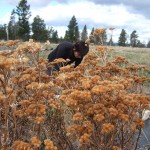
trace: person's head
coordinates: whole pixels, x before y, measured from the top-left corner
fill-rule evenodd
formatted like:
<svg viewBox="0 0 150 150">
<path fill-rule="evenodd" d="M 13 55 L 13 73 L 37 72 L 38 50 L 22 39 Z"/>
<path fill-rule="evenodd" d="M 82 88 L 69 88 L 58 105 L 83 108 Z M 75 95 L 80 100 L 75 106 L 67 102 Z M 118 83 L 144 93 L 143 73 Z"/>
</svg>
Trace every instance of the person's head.
<svg viewBox="0 0 150 150">
<path fill-rule="evenodd" d="M 73 48 L 74 56 L 77 58 L 82 58 L 88 53 L 89 49 L 88 43 L 87 45 L 84 41 L 80 41 L 75 43 Z"/>
</svg>

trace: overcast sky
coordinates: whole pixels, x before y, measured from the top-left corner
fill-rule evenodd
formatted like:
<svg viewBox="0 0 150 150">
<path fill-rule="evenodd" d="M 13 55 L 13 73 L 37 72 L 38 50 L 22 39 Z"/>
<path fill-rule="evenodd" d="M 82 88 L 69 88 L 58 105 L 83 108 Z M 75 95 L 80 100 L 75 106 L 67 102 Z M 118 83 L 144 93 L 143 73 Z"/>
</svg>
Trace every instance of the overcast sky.
<svg viewBox="0 0 150 150">
<path fill-rule="evenodd" d="M 92 28 L 107 28 L 111 27 L 115 28 L 113 35 L 114 35 L 113 39 L 116 43 L 122 29 L 126 29 L 129 38 L 131 31 L 136 30 L 139 36 L 139 40 L 147 43 L 150 39 L 150 0 L 28 0 L 28 4 L 30 5 L 30 10 L 32 15 L 30 19 L 30 23 L 32 23 L 34 16 L 39 15 L 45 21 L 46 25 L 51 26 L 58 31 L 58 36 L 64 36 L 66 29 L 67 31 L 67 26 L 73 15 L 75 15 L 80 30 L 81 32 L 86 23 L 88 29 L 88 33 L 90 33 Z M 15 9 L 19 2 L 19 0 L 0 0 L 0 24 L 8 23 L 12 9 Z M 109 38 L 111 32 L 107 29 L 108 37 Z"/>
</svg>

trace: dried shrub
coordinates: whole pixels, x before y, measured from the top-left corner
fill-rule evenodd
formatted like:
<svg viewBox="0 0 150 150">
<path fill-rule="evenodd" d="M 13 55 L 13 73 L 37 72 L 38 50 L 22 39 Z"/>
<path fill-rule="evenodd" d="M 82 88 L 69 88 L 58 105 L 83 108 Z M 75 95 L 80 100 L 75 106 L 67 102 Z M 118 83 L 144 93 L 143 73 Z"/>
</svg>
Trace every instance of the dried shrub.
<svg viewBox="0 0 150 150">
<path fill-rule="evenodd" d="M 118 56 L 110 59 L 111 55 L 109 55 L 110 51 L 107 47 L 99 46 L 94 50 L 90 51 L 88 55 L 84 59 L 83 63 L 75 68 L 71 65 L 69 66 L 65 66 L 65 60 L 59 59 L 49 64 L 46 59 L 39 57 L 41 49 L 40 44 L 35 43 L 31 39 L 30 41 L 17 47 L 12 41 L 12 47 L 16 46 L 16 51 L 6 52 L 1 52 L 0 55 L 0 112 L 0 145 L 1 149 L 24 149 L 71 150 L 76 148 L 82 150 L 94 149 L 92 150 L 107 149 L 117 150 L 124 149 L 137 149 L 139 137 L 142 129 L 144 126 L 144 122 L 142 119 L 142 111 L 149 108 L 150 97 L 144 93 L 143 89 L 146 82 L 150 82 L 150 79 L 140 75 L 140 71 L 147 73 L 147 68 L 143 66 L 130 65 L 125 58 Z M 58 62 L 62 66 L 59 72 L 55 72 L 52 76 L 47 76 L 47 67 L 51 67 Z M 135 134 L 137 131 L 139 136 L 135 139 Z M 1 45 L 7 44 L 11 47 L 10 43 L 2 43 Z"/>
</svg>

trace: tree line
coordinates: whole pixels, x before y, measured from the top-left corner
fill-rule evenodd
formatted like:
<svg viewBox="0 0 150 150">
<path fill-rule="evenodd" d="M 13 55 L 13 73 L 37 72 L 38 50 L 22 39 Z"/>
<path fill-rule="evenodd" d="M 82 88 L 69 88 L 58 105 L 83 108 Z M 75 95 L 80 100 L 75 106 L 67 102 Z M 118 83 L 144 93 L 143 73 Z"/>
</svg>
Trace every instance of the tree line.
<svg viewBox="0 0 150 150">
<path fill-rule="evenodd" d="M 66 41 L 74 42 L 80 40 L 86 40 L 88 37 L 87 27 L 86 24 L 84 26 L 80 34 L 79 29 L 77 21 L 75 16 L 73 16 L 69 22 L 68 27 L 67 25 L 68 28 L 65 33 L 64 37 L 58 37 L 58 31 L 54 29 L 52 28 L 54 27 L 46 27 L 46 25 L 43 19 L 38 15 L 37 16 L 33 18 L 33 21 L 30 25 L 29 20 L 31 16 L 30 6 L 27 1 L 28 0 L 21 0 L 16 7 L 16 9 L 13 9 L 11 13 L 10 20 L 8 24 L 0 25 L 0 40 L 12 40 L 19 39 L 25 41 L 30 39 L 28 38 L 31 38 L 35 40 L 35 41 L 44 42 L 48 40 L 55 43 Z M 134 30 L 130 35 L 130 43 L 127 42 L 127 34 L 124 28 L 122 30 L 119 37 L 117 45 L 122 46 L 143 47 L 150 47 L 150 40 L 147 45 L 147 46 L 139 41 L 138 39 L 138 35 L 136 31 Z M 102 36 L 104 46 L 105 45 L 109 45 L 110 41 L 111 42 L 113 46 L 112 36 L 109 41 L 106 32 L 104 32 Z M 98 36 L 95 36 L 92 42 L 99 44 L 100 40 Z M 94 30 L 94 27 L 93 27 L 90 34 L 93 34 Z"/>
<path fill-rule="evenodd" d="M 130 43 L 127 42 L 127 33 L 125 29 L 122 29 L 122 30 L 119 37 L 118 44 L 119 46 L 123 46 L 123 47 L 127 46 L 138 47 L 142 47 L 140 48 L 146 47 L 150 48 L 150 41 L 146 44 L 148 45 L 146 45 L 139 40 L 138 39 L 138 35 L 136 30 L 133 31 L 130 35 Z"/>
</svg>

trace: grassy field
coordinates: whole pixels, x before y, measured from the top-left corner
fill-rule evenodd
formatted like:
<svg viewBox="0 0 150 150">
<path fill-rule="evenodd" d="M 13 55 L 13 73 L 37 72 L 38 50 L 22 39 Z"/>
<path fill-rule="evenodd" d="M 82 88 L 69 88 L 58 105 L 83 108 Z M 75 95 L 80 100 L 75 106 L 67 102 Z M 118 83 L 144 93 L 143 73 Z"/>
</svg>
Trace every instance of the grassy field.
<svg viewBox="0 0 150 150">
<path fill-rule="evenodd" d="M 150 48 L 139 48 L 123 47 L 111 47 L 114 49 L 113 54 L 113 55 L 117 55 L 122 56 L 128 59 L 130 63 L 136 64 L 139 65 L 139 64 L 142 65 L 146 65 L 149 69 L 150 67 Z"/>
</svg>

